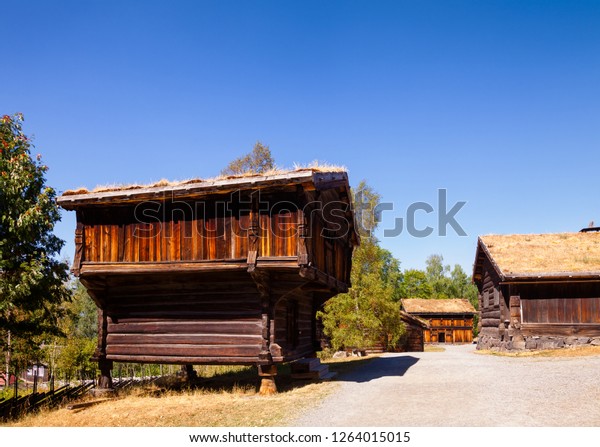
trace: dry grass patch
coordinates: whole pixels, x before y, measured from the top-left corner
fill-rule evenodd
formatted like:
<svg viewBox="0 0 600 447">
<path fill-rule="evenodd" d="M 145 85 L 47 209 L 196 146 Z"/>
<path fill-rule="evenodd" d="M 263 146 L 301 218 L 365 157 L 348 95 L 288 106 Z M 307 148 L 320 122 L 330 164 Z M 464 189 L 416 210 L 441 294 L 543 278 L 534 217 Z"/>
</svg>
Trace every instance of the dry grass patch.
<svg viewBox="0 0 600 447">
<path fill-rule="evenodd" d="M 165 393 L 159 396 L 145 392 L 122 395 L 112 400 L 78 410 L 68 410 L 64 408 L 54 411 L 47 411 L 26 417 L 10 426 L 35 427 L 171 427 L 198 426 L 281 426 L 299 414 L 302 409 L 318 402 L 337 387 L 333 382 L 308 385 L 272 396 L 258 396 L 255 390 L 242 388 L 231 391 L 218 392 L 201 390 Z"/>
<path fill-rule="evenodd" d="M 156 386 L 136 387 L 119 392 L 113 399 L 105 400 L 89 396 L 78 402 L 97 402 L 92 405 L 72 410 L 65 407 L 57 410 L 45 410 L 5 425 L 19 427 L 154 427 L 219 426 L 244 427 L 285 426 L 311 407 L 316 405 L 339 386 L 335 381 L 318 383 L 290 380 L 288 364 L 279 367 L 280 373 L 277 379 L 278 394 L 271 396 L 258 396 L 258 378 L 253 367 L 195 367 L 201 379 L 196 389 L 176 391 L 167 391 Z M 330 370 L 343 373 L 369 362 L 377 356 L 324 360 L 330 366 Z"/>
<path fill-rule="evenodd" d="M 579 347 L 555 349 L 528 351 L 504 352 L 489 350 L 474 350 L 476 354 L 501 356 L 508 357 L 549 357 L 556 358 L 575 357 L 600 355 L 600 346 L 583 346 Z"/>
<path fill-rule="evenodd" d="M 425 345 L 424 350 L 424 352 L 445 352 L 446 350 L 446 349 L 440 346 L 430 345 Z"/>
</svg>

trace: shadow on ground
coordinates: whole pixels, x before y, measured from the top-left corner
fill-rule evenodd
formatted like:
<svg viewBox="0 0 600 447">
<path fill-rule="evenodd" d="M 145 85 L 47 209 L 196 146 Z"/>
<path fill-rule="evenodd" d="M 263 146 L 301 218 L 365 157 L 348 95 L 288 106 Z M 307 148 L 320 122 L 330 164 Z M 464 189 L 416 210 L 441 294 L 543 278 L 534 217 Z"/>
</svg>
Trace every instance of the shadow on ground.
<svg viewBox="0 0 600 447">
<path fill-rule="evenodd" d="M 253 389 L 258 390 L 260 386 L 260 380 L 256 367 L 249 367 L 238 371 L 220 374 L 207 378 L 199 377 L 190 382 L 183 382 L 171 376 L 165 376 L 153 380 L 131 385 L 123 388 L 148 388 L 148 394 L 158 397 L 167 391 L 201 390 L 205 392 L 234 392 L 244 390 L 248 391 Z M 358 360 L 338 361 L 327 364 L 331 371 L 338 373 L 336 381 L 365 382 L 387 376 L 401 376 L 420 359 L 407 355 L 397 355 L 399 356 L 373 357 L 368 357 Z M 278 374 L 276 378 L 278 392 L 285 392 L 304 387 L 315 382 L 308 380 L 295 380 L 291 378 L 291 369 L 289 364 L 278 365 Z"/>
<path fill-rule="evenodd" d="M 409 368 L 418 362 L 420 359 L 409 355 L 400 355 L 396 356 L 387 356 L 370 359 L 365 360 L 364 364 L 358 365 L 346 372 L 340 372 L 337 380 L 340 381 L 361 383 L 384 377 L 393 376 L 403 376 Z"/>
</svg>

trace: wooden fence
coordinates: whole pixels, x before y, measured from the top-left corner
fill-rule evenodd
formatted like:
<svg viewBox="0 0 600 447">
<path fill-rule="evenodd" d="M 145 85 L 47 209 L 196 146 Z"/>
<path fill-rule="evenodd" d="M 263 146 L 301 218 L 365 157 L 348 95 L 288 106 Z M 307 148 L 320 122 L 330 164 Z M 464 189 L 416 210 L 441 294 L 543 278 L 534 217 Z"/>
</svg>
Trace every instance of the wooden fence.
<svg viewBox="0 0 600 447">
<path fill-rule="evenodd" d="M 73 386 L 67 385 L 52 391 L 38 393 L 34 393 L 16 398 L 12 398 L 0 400 L 0 421 L 4 422 L 16 419 L 24 415 L 38 410 L 42 408 L 51 408 L 80 397 L 95 385 L 90 381 L 78 386 Z"/>
</svg>

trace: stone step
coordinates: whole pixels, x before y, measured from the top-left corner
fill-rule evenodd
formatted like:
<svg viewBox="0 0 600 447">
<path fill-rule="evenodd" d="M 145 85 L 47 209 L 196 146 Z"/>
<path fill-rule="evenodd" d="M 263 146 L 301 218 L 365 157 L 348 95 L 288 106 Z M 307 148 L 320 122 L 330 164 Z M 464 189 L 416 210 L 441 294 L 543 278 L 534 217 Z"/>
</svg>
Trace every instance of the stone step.
<svg viewBox="0 0 600 447">
<path fill-rule="evenodd" d="M 338 374 L 330 372 L 327 365 L 320 365 L 318 369 L 306 372 L 292 373 L 291 375 L 292 379 L 317 380 L 329 380 Z"/>
<path fill-rule="evenodd" d="M 301 359 L 292 363 L 291 368 L 292 373 L 302 373 L 307 372 L 318 369 L 321 366 L 320 359 L 316 358 L 304 358 L 306 359 Z"/>
<path fill-rule="evenodd" d="M 337 372 L 328 371 L 325 375 L 322 375 L 319 379 L 319 380 L 324 381 L 328 381 L 333 379 L 337 376 Z"/>
</svg>

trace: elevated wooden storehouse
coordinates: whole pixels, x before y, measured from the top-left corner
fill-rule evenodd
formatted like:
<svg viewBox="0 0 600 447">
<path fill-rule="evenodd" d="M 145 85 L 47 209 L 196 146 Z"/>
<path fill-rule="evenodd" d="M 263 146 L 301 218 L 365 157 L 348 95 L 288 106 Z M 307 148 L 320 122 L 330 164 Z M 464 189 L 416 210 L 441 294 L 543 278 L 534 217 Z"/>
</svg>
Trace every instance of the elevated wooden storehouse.
<svg viewBox="0 0 600 447">
<path fill-rule="evenodd" d="M 402 299 L 402 307 L 407 313 L 425 320 L 429 323 L 429 328 L 424 330 L 424 339 L 425 343 L 471 343 L 473 340 L 473 318 L 476 313 L 475 309 L 467 299 Z"/>
<path fill-rule="evenodd" d="M 592 343 L 600 345 L 600 232 L 580 232 L 578 233 L 504 235 L 479 236 L 474 268 L 473 279 L 479 290 L 479 299 L 481 315 L 481 328 L 477 348 L 506 350 L 555 348 Z"/>
<path fill-rule="evenodd" d="M 315 314 L 329 297 L 348 290 L 353 247 L 358 244 L 347 174 L 339 169 L 301 169 L 269 175 L 244 176 L 206 181 L 164 182 L 151 186 L 69 191 L 57 200 L 64 209 L 77 211 L 76 248 L 73 269 L 99 308 L 99 341 L 96 355 L 105 387 L 111 387 L 112 361 L 181 364 L 258 364 L 260 375 L 271 376 L 277 372 L 273 365 L 312 355 L 319 346 L 318 329 Z"/>
</svg>

